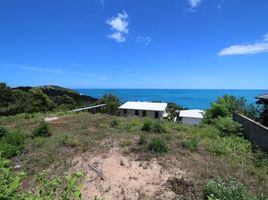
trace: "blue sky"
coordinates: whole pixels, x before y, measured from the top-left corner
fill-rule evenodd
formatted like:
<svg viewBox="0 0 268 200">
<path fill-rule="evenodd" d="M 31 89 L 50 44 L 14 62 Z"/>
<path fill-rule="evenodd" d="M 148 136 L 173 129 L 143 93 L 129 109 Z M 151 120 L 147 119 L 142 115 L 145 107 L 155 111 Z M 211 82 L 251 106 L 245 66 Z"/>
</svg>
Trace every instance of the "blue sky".
<svg viewBox="0 0 268 200">
<path fill-rule="evenodd" d="M 230 89 L 268 89 L 268 0 L 262 0 L 44 0 L 0 0 L 0 81 L 5 82 L 11 86 L 26 85 L 34 86 L 48 84 L 54 84 L 72 88 L 167 88 Z"/>
</svg>

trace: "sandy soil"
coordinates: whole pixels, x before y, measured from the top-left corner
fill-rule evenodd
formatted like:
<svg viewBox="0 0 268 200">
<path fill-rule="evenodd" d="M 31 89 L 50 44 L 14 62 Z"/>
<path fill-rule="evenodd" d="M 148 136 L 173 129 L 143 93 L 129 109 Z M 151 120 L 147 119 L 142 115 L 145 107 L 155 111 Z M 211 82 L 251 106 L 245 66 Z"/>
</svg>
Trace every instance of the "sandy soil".
<svg viewBox="0 0 268 200">
<path fill-rule="evenodd" d="M 124 199 L 134 200 L 139 199 L 146 199 L 150 198 L 155 199 L 172 199 L 176 197 L 176 193 L 168 185 L 170 179 L 174 179 L 176 177 L 179 181 L 183 177 L 185 177 L 185 172 L 174 166 L 174 169 L 164 169 L 162 165 L 155 158 L 148 161 L 140 161 L 135 154 L 131 155 L 123 156 L 119 147 L 112 146 L 109 151 L 109 152 L 95 156 L 87 155 L 80 155 L 74 159 L 76 170 L 80 170 L 85 173 L 84 186 L 82 193 L 83 199 L 93 199 L 104 198 L 105 200 Z M 91 164 L 96 169 L 102 173 L 100 175 L 87 164 Z"/>
</svg>

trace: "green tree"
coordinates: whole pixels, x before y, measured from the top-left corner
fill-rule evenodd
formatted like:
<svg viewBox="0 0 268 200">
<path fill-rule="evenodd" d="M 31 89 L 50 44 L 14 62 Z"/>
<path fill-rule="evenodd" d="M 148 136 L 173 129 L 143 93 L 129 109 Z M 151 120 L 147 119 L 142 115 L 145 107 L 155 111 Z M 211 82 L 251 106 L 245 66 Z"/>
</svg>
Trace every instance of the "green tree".
<svg viewBox="0 0 268 200">
<path fill-rule="evenodd" d="M 30 90 L 31 98 L 31 103 L 32 107 L 30 108 L 30 112 L 46 112 L 53 109 L 55 106 L 54 102 L 51 100 L 50 99 L 47 95 L 43 93 L 41 89 L 37 88 L 33 88 Z"/>
<path fill-rule="evenodd" d="M 118 97 L 110 93 L 106 94 L 104 94 L 102 98 L 97 101 L 96 104 L 106 104 L 105 111 L 106 112 L 110 114 L 114 115 L 118 114 L 119 110 L 120 102 Z"/>
</svg>

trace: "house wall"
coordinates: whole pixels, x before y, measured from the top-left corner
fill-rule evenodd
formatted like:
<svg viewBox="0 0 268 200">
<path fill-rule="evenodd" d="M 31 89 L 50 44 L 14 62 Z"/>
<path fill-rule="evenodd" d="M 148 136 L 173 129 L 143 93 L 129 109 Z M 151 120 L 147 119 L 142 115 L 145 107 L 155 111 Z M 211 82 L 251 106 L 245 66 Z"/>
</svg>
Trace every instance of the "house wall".
<svg viewBox="0 0 268 200">
<path fill-rule="evenodd" d="M 233 116 L 233 120 L 242 124 L 244 128 L 244 133 L 247 138 L 253 143 L 256 145 L 257 145 L 263 149 L 268 152 L 268 128 L 240 114 L 234 113 Z"/>
<path fill-rule="evenodd" d="M 183 117 L 182 119 L 182 123 L 192 125 L 197 125 L 201 123 L 202 119 L 198 118 L 193 118 Z"/>
<path fill-rule="evenodd" d="M 120 109 L 120 115 L 123 116 L 135 116 L 135 110 L 130 110 L 132 109 L 127 110 L 127 112 L 128 113 L 124 114 L 124 109 Z M 146 117 L 156 118 L 155 117 L 155 111 L 146 111 Z M 161 111 L 157 111 L 159 114 L 159 119 L 162 119 L 164 114 L 165 113 Z M 139 115 L 137 116 L 142 117 L 144 116 L 142 116 L 143 112 L 142 110 L 141 110 L 139 110 Z"/>
</svg>

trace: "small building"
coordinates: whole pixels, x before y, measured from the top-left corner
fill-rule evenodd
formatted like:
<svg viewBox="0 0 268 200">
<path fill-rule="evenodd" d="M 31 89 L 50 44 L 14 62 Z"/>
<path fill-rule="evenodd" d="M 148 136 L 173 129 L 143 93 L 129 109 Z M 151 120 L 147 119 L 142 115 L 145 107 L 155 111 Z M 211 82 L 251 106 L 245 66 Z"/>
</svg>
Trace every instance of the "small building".
<svg viewBox="0 0 268 200">
<path fill-rule="evenodd" d="M 268 93 L 266 94 L 260 95 L 256 97 L 255 98 L 259 101 L 255 102 L 258 104 L 262 104 L 263 106 L 263 110 L 260 116 L 260 121 L 262 125 L 263 123 L 263 125 L 268 127 Z"/>
<path fill-rule="evenodd" d="M 162 119 L 162 118 L 167 116 L 167 112 L 166 111 L 167 107 L 167 103 L 149 102 L 144 102 L 128 101 L 119 107 L 121 117 L 122 116 L 130 116 L 149 117 L 158 119 Z"/>
<path fill-rule="evenodd" d="M 180 110 L 179 113 L 179 118 L 182 123 L 192 125 L 199 125 L 204 117 L 204 113 L 206 113 L 202 110 L 196 109 L 192 109 L 194 110 Z"/>
</svg>

